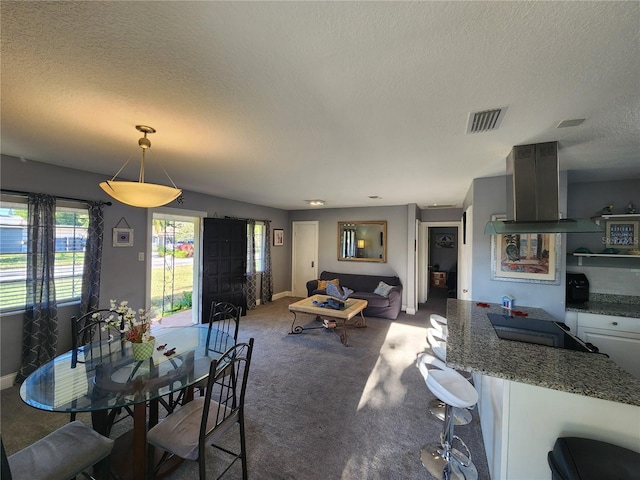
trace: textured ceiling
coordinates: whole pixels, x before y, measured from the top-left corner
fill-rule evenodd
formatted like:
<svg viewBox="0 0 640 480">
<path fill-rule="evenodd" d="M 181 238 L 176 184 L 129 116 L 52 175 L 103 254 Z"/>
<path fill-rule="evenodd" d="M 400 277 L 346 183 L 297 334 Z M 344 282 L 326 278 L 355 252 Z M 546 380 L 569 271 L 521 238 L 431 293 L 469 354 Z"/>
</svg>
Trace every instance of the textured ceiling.
<svg viewBox="0 0 640 480">
<path fill-rule="evenodd" d="M 188 190 L 285 209 L 307 209 L 304 199 L 325 198 L 328 207 L 434 203 L 460 205 L 473 178 L 505 174 L 505 157 L 514 144 L 559 140 L 561 170 L 571 170 L 571 180 L 640 177 L 640 2 L 13 2 L 1 1 L 1 149 L 4 154 L 96 172 L 110 178 L 130 156 L 135 157 L 121 175 L 136 180 L 139 157 L 137 123 L 156 127 L 147 164 L 147 180 L 166 183 L 158 163 L 164 166 L 178 186 Z M 509 106 L 500 129 L 489 133 L 465 134 L 469 112 L 503 106 Z M 560 120 L 587 118 L 579 127 L 555 129 Z"/>
</svg>

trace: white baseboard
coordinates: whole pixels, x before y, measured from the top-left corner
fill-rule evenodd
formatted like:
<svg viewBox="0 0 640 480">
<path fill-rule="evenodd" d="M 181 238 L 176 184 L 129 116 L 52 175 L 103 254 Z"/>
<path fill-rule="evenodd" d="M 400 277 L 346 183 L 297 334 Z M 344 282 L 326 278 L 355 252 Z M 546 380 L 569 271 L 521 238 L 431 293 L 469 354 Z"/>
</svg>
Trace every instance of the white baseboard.
<svg viewBox="0 0 640 480">
<path fill-rule="evenodd" d="M 17 375 L 17 372 L 15 372 L 10 374 L 0 377 L 0 389 L 3 390 L 11 387 L 14 385 L 15 379 Z"/>
<path fill-rule="evenodd" d="M 282 292 L 275 294 L 272 295 L 272 300 L 277 300 L 281 298 L 292 296 L 292 293 L 289 291 L 286 291 Z"/>
</svg>

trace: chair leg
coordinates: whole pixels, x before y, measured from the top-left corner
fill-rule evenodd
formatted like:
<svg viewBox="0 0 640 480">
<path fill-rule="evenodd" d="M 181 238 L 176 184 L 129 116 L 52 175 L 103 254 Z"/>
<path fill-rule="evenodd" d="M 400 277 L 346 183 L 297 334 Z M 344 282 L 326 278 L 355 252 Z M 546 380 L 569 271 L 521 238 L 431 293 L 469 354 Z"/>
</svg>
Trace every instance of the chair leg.
<svg viewBox="0 0 640 480">
<path fill-rule="evenodd" d="M 241 413 L 239 418 L 240 440 L 240 451 L 242 467 L 243 476 L 243 480 L 248 480 L 247 455 L 246 449 L 245 434 L 243 413 Z"/>
</svg>

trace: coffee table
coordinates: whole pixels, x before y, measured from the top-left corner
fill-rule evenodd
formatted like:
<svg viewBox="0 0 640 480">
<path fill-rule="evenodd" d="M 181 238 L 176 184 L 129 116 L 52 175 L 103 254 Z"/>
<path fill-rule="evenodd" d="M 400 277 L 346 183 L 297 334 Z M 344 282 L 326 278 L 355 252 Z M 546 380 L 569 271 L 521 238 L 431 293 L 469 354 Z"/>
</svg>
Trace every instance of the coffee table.
<svg viewBox="0 0 640 480">
<path fill-rule="evenodd" d="M 366 328 L 366 321 L 362 311 L 367 307 L 368 301 L 359 299 L 348 299 L 344 301 L 345 305 L 344 309 L 338 310 L 317 306 L 331 297 L 319 294 L 304 299 L 289 305 L 289 311 L 293 313 L 294 317 L 291 328 L 290 334 L 297 334 L 301 333 L 305 330 L 325 328 L 331 328 L 325 324 L 315 327 L 304 327 L 299 325 L 294 327 L 296 320 L 296 313 L 303 313 L 316 315 L 316 320 L 320 322 L 324 319 L 335 320 L 336 323 L 342 321 L 342 332 L 340 336 L 341 341 L 345 347 L 348 346 L 347 335 L 347 324 L 351 319 L 355 318 L 353 325 L 359 328 Z"/>
</svg>

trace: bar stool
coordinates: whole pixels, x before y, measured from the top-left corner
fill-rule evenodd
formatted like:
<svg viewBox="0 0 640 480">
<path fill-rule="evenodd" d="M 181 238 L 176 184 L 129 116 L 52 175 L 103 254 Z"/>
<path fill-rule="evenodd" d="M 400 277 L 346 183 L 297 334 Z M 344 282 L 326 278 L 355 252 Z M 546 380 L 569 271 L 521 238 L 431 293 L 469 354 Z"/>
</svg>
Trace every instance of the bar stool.
<svg viewBox="0 0 640 480">
<path fill-rule="evenodd" d="M 435 356 L 443 362 L 446 362 L 446 331 L 440 332 L 433 328 L 427 328 L 427 340 Z M 429 403 L 429 409 L 430 413 L 440 420 L 444 421 L 445 417 L 446 404 L 436 398 Z M 469 424 L 472 420 L 471 412 L 467 409 L 461 409 L 455 408 L 453 413 L 455 425 L 461 426 Z"/>
<path fill-rule="evenodd" d="M 446 318 L 438 314 L 431 314 L 430 317 L 430 322 L 432 326 L 438 330 L 443 331 L 441 330 L 446 330 L 448 323 Z"/>
<path fill-rule="evenodd" d="M 471 384 L 461 375 L 433 356 L 422 352 L 417 358 L 417 366 L 424 378 L 426 384 L 430 391 L 446 405 L 444 426 L 440 438 L 440 443 L 423 447 L 421 451 L 421 460 L 424 467 L 437 478 L 446 480 L 453 479 L 477 480 L 478 476 L 476 468 L 472 461 L 470 452 L 466 444 L 454 433 L 453 408 L 466 409 L 474 406 L 478 400 L 478 394 Z M 452 447 L 456 439 L 462 444 L 466 451 L 467 455 Z"/>
</svg>

